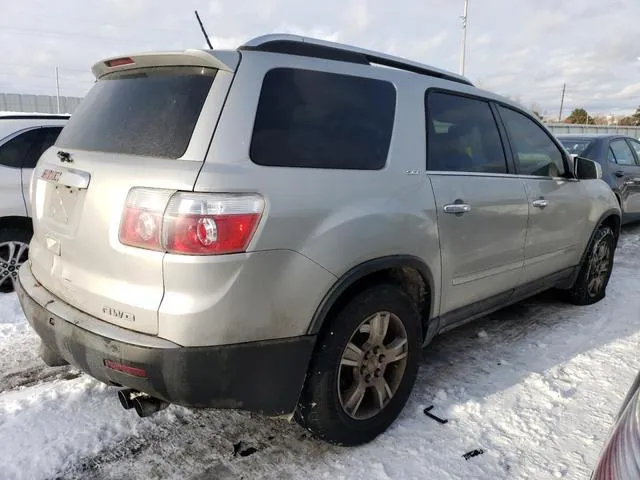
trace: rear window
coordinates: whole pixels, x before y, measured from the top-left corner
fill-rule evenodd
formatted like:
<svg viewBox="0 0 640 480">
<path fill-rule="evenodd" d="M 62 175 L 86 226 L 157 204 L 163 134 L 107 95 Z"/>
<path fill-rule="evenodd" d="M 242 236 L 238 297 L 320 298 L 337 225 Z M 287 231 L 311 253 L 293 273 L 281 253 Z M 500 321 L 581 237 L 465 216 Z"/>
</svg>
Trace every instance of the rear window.
<svg viewBox="0 0 640 480">
<path fill-rule="evenodd" d="M 278 68 L 269 71 L 265 76 L 261 90 L 250 148 L 250 156 L 253 162 L 260 165 L 271 166 L 335 169 L 379 170 L 385 166 L 394 123 L 396 96 L 395 87 L 389 82 L 375 79 L 299 69 Z"/>
<path fill-rule="evenodd" d="M 560 139 L 560 141 L 566 150 L 571 154 L 579 155 L 579 156 L 583 154 L 591 144 L 593 140 L 580 140 L 564 139 Z"/>
<path fill-rule="evenodd" d="M 55 144 L 62 148 L 159 157 L 177 159 L 185 153 L 204 103 L 213 81 L 216 70 L 197 67 L 159 67 L 111 74 L 99 80 L 76 109 Z"/>
</svg>

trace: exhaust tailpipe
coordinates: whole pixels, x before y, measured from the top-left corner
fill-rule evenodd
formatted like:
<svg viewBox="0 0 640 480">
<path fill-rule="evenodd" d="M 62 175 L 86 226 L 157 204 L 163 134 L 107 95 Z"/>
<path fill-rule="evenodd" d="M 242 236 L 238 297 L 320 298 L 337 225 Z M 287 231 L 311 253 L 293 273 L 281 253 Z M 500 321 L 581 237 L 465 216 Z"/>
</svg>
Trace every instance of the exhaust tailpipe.
<svg viewBox="0 0 640 480">
<path fill-rule="evenodd" d="M 169 404 L 157 398 L 142 394 L 143 395 L 136 396 L 133 400 L 133 405 L 135 410 L 139 417 L 147 417 L 168 407 Z"/>
<path fill-rule="evenodd" d="M 141 393 L 132 389 L 124 389 L 118 391 L 118 398 L 123 408 L 128 410 L 134 407 L 133 401 L 135 397 L 137 397 Z"/>
</svg>

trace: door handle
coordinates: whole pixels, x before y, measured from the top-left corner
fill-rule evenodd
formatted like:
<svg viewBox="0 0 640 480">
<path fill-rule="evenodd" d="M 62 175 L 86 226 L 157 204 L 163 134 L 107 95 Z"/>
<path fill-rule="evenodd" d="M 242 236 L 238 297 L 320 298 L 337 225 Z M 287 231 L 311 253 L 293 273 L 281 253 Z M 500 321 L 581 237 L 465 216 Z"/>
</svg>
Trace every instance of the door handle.
<svg viewBox="0 0 640 480">
<path fill-rule="evenodd" d="M 533 200 L 532 205 L 535 207 L 543 209 L 548 206 L 549 202 L 546 200 L 543 199 Z"/>
<path fill-rule="evenodd" d="M 471 211 L 471 206 L 467 204 L 460 203 L 456 203 L 454 204 L 449 204 L 444 206 L 444 212 L 450 214 L 462 214 L 467 213 Z"/>
<path fill-rule="evenodd" d="M 625 172 L 621 170 L 617 170 L 619 171 L 614 172 L 615 176 L 617 176 L 617 177 L 621 178 L 625 176 Z"/>
</svg>

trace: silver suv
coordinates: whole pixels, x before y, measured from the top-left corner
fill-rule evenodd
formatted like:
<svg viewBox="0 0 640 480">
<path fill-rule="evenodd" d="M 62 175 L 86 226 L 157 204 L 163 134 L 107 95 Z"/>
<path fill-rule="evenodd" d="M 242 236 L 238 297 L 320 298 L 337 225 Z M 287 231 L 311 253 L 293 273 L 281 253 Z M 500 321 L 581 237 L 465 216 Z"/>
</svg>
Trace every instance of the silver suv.
<svg viewBox="0 0 640 480">
<path fill-rule="evenodd" d="M 30 217 L 30 205 L 28 201 L 28 190 L 32 173 L 38 159 L 42 153 L 52 145 L 69 117 L 68 115 L 24 114 L 8 114 L 0 113 L 0 292 L 8 292 L 13 290 L 16 281 L 18 268 L 28 257 L 28 246 L 32 233 L 32 223 Z"/>
<path fill-rule="evenodd" d="M 575 304 L 589 304 L 604 298 L 620 226 L 620 208 L 593 161 L 571 158 L 549 132 L 529 114 L 506 99 L 478 89 L 463 77 L 410 61 L 344 45 L 286 35 L 259 37 L 232 51 L 191 51 L 134 55 L 97 62 L 92 71 L 98 79 L 55 143 L 40 159 L 33 181 L 34 232 L 29 262 L 19 270 L 19 296 L 27 318 L 42 340 L 41 356 L 50 364 L 69 362 L 102 381 L 119 387 L 121 405 L 145 416 L 172 403 L 194 407 L 234 408 L 295 419 L 321 439 L 346 446 L 370 441 L 392 424 L 411 394 L 421 350 L 437 334 L 546 289 L 557 287 Z"/>
</svg>

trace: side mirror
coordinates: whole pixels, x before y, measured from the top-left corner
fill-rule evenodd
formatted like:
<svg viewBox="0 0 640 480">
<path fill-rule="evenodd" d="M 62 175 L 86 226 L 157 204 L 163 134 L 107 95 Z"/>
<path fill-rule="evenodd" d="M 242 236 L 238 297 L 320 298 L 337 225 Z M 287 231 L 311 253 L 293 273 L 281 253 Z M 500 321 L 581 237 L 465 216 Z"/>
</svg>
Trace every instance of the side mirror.
<svg viewBox="0 0 640 480">
<path fill-rule="evenodd" d="M 571 155 L 574 157 L 574 174 L 577 179 L 587 180 L 592 179 L 602 179 L 602 168 L 600 164 L 594 161 L 579 156 L 575 156 Z"/>
</svg>

